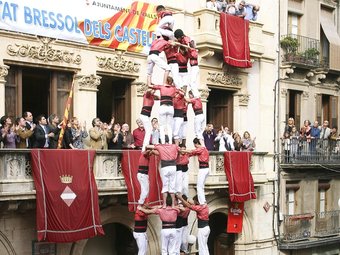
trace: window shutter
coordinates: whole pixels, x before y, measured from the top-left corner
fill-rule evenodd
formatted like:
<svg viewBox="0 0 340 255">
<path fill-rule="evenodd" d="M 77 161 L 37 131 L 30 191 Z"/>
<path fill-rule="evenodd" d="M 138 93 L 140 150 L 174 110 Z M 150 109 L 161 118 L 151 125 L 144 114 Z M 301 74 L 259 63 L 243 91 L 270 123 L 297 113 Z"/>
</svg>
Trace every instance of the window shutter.
<svg viewBox="0 0 340 255">
<path fill-rule="evenodd" d="M 329 125 L 331 128 L 335 126 L 338 126 L 338 107 L 339 109 L 338 102 L 338 97 L 332 96 L 330 96 L 330 121 Z"/>
<path fill-rule="evenodd" d="M 320 124 L 322 120 L 322 96 L 321 94 L 317 94 L 316 97 L 316 119 Z"/>
</svg>

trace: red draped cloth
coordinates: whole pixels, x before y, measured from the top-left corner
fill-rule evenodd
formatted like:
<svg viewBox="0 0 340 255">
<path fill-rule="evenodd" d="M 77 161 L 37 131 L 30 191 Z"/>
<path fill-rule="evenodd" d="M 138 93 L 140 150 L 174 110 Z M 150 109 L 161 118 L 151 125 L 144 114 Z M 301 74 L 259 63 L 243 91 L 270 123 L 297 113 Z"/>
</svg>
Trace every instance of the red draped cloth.
<svg viewBox="0 0 340 255">
<path fill-rule="evenodd" d="M 252 176 L 250 172 L 250 168 L 251 158 L 252 152 L 224 152 L 224 165 L 228 183 L 229 187 L 229 193 L 231 202 L 243 202 L 252 199 L 256 199 L 256 195 L 254 191 L 254 184 Z"/>
<path fill-rule="evenodd" d="M 83 239 L 87 239 L 99 235 L 105 235 L 100 221 L 98 199 L 98 193 L 95 180 L 93 173 L 93 164 L 95 151 L 79 150 L 48 150 L 32 149 L 31 154 L 33 175 L 36 191 L 36 217 L 38 238 L 39 242 L 43 240 L 51 242 L 74 242 Z"/>
<path fill-rule="evenodd" d="M 133 150 L 124 150 L 122 158 L 122 170 L 125 180 L 127 186 L 128 196 L 128 207 L 130 212 L 136 211 L 138 205 L 138 201 L 140 194 L 141 189 L 137 178 L 139 159 L 141 151 Z M 151 156 L 149 166 L 149 182 L 150 184 L 149 189 L 149 195 L 145 202 L 153 206 L 162 204 L 162 193 L 161 195 L 162 182 L 159 173 L 159 158 L 155 156 Z"/>
<path fill-rule="evenodd" d="M 250 59 L 249 36 L 248 38 L 249 25 L 249 21 L 236 16 L 234 16 L 221 12 L 220 15 L 220 33 L 222 38 L 223 50 L 224 61 L 229 65 L 243 68 L 248 68 L 252 66 Z"/>
</svg>

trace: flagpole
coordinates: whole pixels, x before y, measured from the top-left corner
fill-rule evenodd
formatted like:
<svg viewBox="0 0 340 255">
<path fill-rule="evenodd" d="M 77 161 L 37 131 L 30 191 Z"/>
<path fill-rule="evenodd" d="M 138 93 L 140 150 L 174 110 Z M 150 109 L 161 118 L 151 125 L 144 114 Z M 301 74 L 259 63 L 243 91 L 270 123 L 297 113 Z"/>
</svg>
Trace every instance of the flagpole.
<svg viewBox="0 0 340 255">
<path fill-rule="evenodd" d="M 69 95 L 66 102 L 65 107 L 63 119 L 61 128 L 58 140 L 58 144 L 57 148 L 61 150 L 63 138 L 68 121 L 69 117 L 69 114 L 73 97 L 73 93 L 75 77 L 75 73 L 73 76 L 72 83 L 70 90 Z"/>
</svg>

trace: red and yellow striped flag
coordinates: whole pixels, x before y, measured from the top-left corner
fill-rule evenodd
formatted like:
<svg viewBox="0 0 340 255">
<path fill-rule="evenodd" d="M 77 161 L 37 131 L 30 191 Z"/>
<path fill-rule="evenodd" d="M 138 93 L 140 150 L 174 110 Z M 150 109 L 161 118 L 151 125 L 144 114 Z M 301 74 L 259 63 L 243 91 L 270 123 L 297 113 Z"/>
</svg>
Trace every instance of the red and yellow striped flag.
<svg viewBox="0 0 340 255">
<path fill-rule="evenodd" d="M 107 35 L 107 32 L 103 26 L 108 25 L 110 29 L 110 39 L 104 39 L 93 36 L 94 31 L 91 36 L 86 36 L 84 29 L 92 30 L 92 28 L 87 27 L 89 24 L 83 21 L 78 24 L 79 28 L 84 34 L 89 44 L 93 45 L 122 50 L 137 52 L 143 52 L 144 47 L 149 48 L 154 38 L 153 32 L 155 31 L 158 21 L 156 11 L 156 5 L 140 1 L 136 1 L 116 13 L 111 17 L 98 21 L 102 26 L 98 34 Z"/>
<path fill-rule="evenodd" d="M 64 114 L 62 124 L 58 141 L 58 147 L 56 148 L 61 149 L 62 147 L 62 143 L 65 131 L 68 121 L 69 117 L 70 109 L 72 103 L 73 95 L 74 79 L 75 75 L 73 75 L 72 84 L 70 90 L 69 95 L 66 102 Z"/>
</svg>

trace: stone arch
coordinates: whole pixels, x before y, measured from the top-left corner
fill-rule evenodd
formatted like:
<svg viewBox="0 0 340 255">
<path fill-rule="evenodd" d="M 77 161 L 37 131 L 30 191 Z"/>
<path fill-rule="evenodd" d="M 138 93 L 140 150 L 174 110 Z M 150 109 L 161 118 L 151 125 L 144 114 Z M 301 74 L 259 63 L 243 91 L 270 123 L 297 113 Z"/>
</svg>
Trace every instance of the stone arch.
<svg viewBox="0 0 340 255">
<path fill-rule="evenodd" d="M 132 233 L 134 225 L 134 214 L 128 211 L 128 208 L 125 206 L 111 206 L 105 209 L 100 212 L 101 221 L 103 225 L 110 223 L 117 223 L 121 224 L 125 226 L 131 230 Z M 160 254 L 159 246 L 159 242 L 156 230 L 149 219 L 148 226 L 149 250 L 149 254 Z M 71 247 L 70 255 L 76 255 L 83 254 L 84 249 L 88 241 L 89 240 L 82 240 L 72 244 L 72 249 Z"/>
<path fill-rule="evenodd" d="M 16 255 L 14 248 L 11 243 L 3 232 L 0 231 L 0 254 L 7 255 Z M 4 253 L 5 252 L 7 253 Z"/>
</svg>

